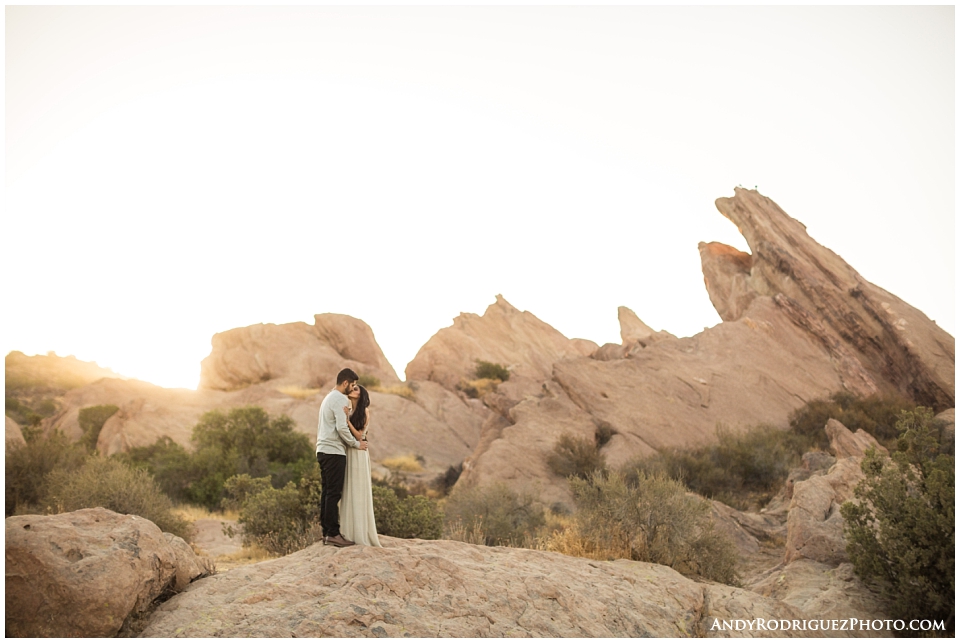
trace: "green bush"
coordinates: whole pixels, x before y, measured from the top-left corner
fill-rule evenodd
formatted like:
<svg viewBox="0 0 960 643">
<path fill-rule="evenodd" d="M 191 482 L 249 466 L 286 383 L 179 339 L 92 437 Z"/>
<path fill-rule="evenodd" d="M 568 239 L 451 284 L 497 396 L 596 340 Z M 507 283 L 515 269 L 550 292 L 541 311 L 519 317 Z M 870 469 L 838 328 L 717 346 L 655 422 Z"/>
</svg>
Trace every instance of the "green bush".
<svg viewBox="0 0 960 643">
<path fill-rule="evenodd" d="M 224 497 L 221 503 L 222 508 L 227 511 L 239 511 L 243 506 L 248 498 L 268 489 L 271 485 L 269 477 L 253 478 L 247 474 L 239 474 L 227 479 L 224 484 Z"/>
<path fill-rule="evenodd" d="M 73 444 L 60 432 L 56 432 L 48 437 L 40 436 L 26 443 L 7 442 L 6 446 L 5 461 L 5 515 L 40 512 L 40 503 L 45 491 L 46 476 L 53 471 L 69 472 L 78 469 L 84 462 L 85 452 Z"/>
<path fill-rule="evenodd" d="M 681 573 L 695 575 L 726 584 L 738 584 L 736 551 L 732 543 L 716 530 L 711 519 L 709 502 L 691 495 L 682 483 L 662 475 L 649 476 L 638 470 L 635 484 L 628 484 L 625 477 L 615 472 L 605 476 L 597 471 L 588 481 L 572 477 L 571 485 L 577 507 L 575 519 L 580 534 L 592 549 L 615 548 L 630 552 L 631 559 L 671 566 Z"/>
<path fill-rule="evenodd" d="M 502 364 L 488 362 L 480 360 L 476 360 L 475 377 L 478 379 L 484 379 L 497 380 L 504 382 L 508 380 L 510 373 Z"/>
<path fill-rule="evenodd" d="M 138 515 L 155 523 L 162 531 L 172 533 L 185 539 L 190 538 L 191 524 L 172 513 L 172 504 L 147 471 L 133 468 L 118 459 L 90 456 L 80 468 L 72 471 L 58 469 L 51 472 L 47 480 L 46 492 L 40 503 L 58 513 L 67 512 L 85 508 L 103 507 L 122 514 Z"/>
<path fill-rule="evenodd" d="M 290 482 L 281 489 L 270 487 L 248 497 L 242 505 L 238 522 L 243 527 L 244 543 L 248 545 L 255 543 L 273 553 L 285 555 L 304 548 L 317 540 L 317 531 L 309 520 L 309 513 L 301 500 L 301 491 L 295 483 Z"/>
<path fill-rule="evenodd" d="M 409 495 L 401 499 L 391 487 L 375 485 L 372 489 L 375 520 L 379 534 L 401 538 L 440 539 L 443 526 L 443 516 L 435 501 L 421 495 Z"/>
<path fill-rule="evenodd" d="M 273 487 L 282 488 L 289 482 L 297 482 L 308 471 L 316 466 L 314 445 L 307 436 L 296 431 L 294 422 L 284 415 L 272 420 L 260 407 L 234 408 L 227 413 L 217 410 L 205 413 L 193 430 L 192 440 L 197 449 L 191 454 L 168 438 L 163 438 L 150 447 L 135 449 L 125 456 L 128 461 L 147 468 L 156 476 L 163 489 L 174 498 L 215 509 L 220 506 L 226 480 L 237 474 L 246 474 L 254 478 L 269 476 Z"/>
<path fill-rule="evenodd" d="M 878 583 L 888 603 L 888 615 L 896 619 L 916 618 L 920 614 L 927 618 L 948 620 L 952 629 L 955 594 L 955 464 L 953 455 L 939 454 L 938 430 L 931 409 L 919 407 L 914 411 L 902 411 L 895 426 L 901 433 L 897 442 L 898 450 L 888 459 L 871 449 L 860 464 L 865 477 L 855 489 L 856 502 L 846 502 L 841 508 L 848 551 L 857 574 L 866 581 Z"/>
<path fill-rule="evenodd" d="M 757 426 L 737 435 L 718 426 L 716 443 L 695 448 L 681 449 L 665 449 L 654 455 L 632 461 L 620 470 L 629 484 L 636 484 L 638 471 L 650 476 L 661 474 L 682 482 L 697 494 L 720 501 L 743 510 L 760 508 L 773 497 L 785 481 L 791 469 L 798 465 L 806 442 L 791 432 L 767 426 Z"/>
<path fill-rule="evenodd" d="M 192 500 L 187 490 L 191 484 L 202 478 L 202 472 L 195 470 L 191 465 L 191 455 L 181 446 L 165 435 L 150 446 L 132 448 L 127 452 L 112 456 L 134 466 L 145 469 L 151 473 L 165 494 L 177 502 L 188 502 Z"/>
<path fill-rule="evenodd" d="M 530 543 L 539 528 L 545 524 L 543 508 L 537 496 L 529 493 L 517 494 L 501 482 L 485 487 L 458 488 L 445 500 L 444 509 L 446 531 L 457 540 L 455 525 L 462 531 L 459 538 L 471 542 L 482 542 L 489 546 L 522 546 Z"/>
<path fill-rule="evenodd" d="M 597 439 L 579 438 L 565 432 L 559 438 L 552 452 L 547 458 L 547 465 L 553 473 L 563 477 L 575 476 L 586 480 L 596 471 L 605 471 L 605 460 L 599 452 Z"/>
<path fill-rule="evenodd" d="M 95 451 L 99 435 L 103 426 L 107 420 L 120 409 L 114 405 L 100 405 L 80 409 L 78 416 L 78 422 L 83 433 L 79 441 L 81 445 L 91 451 Z"/>
<path fill-rule="evenodd" d="M 913 409 L 915 405 L 900 397 L 894 395 L 859 397 L 845 391 L 840 391 L 824 399 L 813 400 L 792 413 L 790 417 L 790 427 L 793 432 L 805 438 L 809 447 L 815 447 L 825 450 L 829 447 L 829 439 L 824 430 L 827 421 L 832 418 L 837 420 L 853 432 L 862 429 L 877 439 L 880 443 L 889 448 L 893 447 L 898 433 L 896 429 L 897 418 L 901 411 Z"/>
</svg>

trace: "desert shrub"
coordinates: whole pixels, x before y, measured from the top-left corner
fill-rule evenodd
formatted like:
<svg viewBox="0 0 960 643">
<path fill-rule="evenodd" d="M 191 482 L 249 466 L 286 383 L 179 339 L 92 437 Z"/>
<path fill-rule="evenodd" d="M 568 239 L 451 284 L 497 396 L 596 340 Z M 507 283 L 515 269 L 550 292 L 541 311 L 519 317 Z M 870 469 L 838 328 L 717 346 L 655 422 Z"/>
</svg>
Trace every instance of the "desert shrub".
<svg viewBox="0 0 960 643">
<path fill-rule="evenodd" d="M 133 468 L 118 459 L 90 456 L 80 468 L 72 471 L 56 470 L 49 474 L 45 495 L 41 500 L 41 504 L 57 513 L 73 511 L 85 508 L 103 507 L 122 514 L 137 515 L 154 522 L 162 531 L 172 533 L 185 539 L 190 538 L 191 524 L 175 515 L 172 502 L 161 490 L 149 473 L 141 469 Z"/>
<path fill-rule="evenodd" d="M 474 372 L 476 379 L 483 379 L 498 380 L 503 383 L 509 379 L 510 374 L 507 368 L 500 364 L 488 362 L 481 360 L 476 360 L 476 367 Z"/>
<path fill-rule="evenodd" d="M 607 444 L 617 432 L 609 423 L 601 421 L 597 426 L 595 433 L 595 441 L 598 448 L 601 448 Z"/>
<path fill-rule="evenodd" d="M 71 472 L 82 466 L 85 456 L 83 450 L 74 445 L 59 431 L 47 437 L 41 436 L 26 443 L 7 442 L 6 446 L 5 459 L 5 515 L 9 516 L 15 513 L 40 512 L 40 501 L 44 494 L 46 477 L 53 471 Z"/>
<path fill-rule="evenodd" d="M 369 389 L 376 387 L 379 387 L 381 383 L 379 379 L 374 376 L 365 374 L 363 375 L 359 375 L 358 384 L 363 387 Z"/>
<path fill-rule="evenodd" d="M 605 476 L 597 471 L 588 481 L 572 477 L 571 485 L 577 507 L 575 517 L 577 529 L 587 551 L 613 550 L 628 553 L 631 559 L 667 565 L 684 574 L 695 575 L 726 584 L 736 584 L 738 580 L 736 571 L 737 557 L 733 544 L 716 530 L 711 519 L 709 502 L 689 494 L 683 484 L 664 475 L 649 476 L 642 471 L 637 473 L 637 484 L 628 484 L 625 477 L 615 472 Z"/>
<path fill-rule="evenodd" d="M 247 474 L 239 474 L 227 479 L 224 484 L 224 497 L 220 504 L 225 511 L 239 511 L 248 498 L 261 492 L 271 487 L 270 478 L 266 476 L 259 478 L 253 478 Z"/>
<path fill-rule="evenodd" d="M 191 454 L 183 447 L 165 435 L 150 446 L 131 448 L 129 451 L 112 456 L 133 466 L 146 469 L 155 479 L 163 492 L 175 501 L 184 502 L 194 500 L 188 490 L 191 484 L 197 481 L 204 475 L 204 471 L 198 471 L 191 463 Z"/>
<path fill-rule="evenodd" d="M 552 451 L 547 458 L 547 465 L 553 473 L 563 477 L 575 476 L 586 480 L 596 471 L 601 471 L 605 469 L 605 461 L 598 448 L 597 440 L 588 438 L 579 438 L 568 433 L 564 433 L 559 438 Z"/>
<path fill-rule="evenodd" d="M 445 523 L 452 538 L 451 527 L 458 524 L 466 531 L 465 541 L 471 542 L 478 536 L 477 531 L 482 530 L 483 542 L 489 546 L 522 546 L 531 542 L 539 528 L 545 523 L 544 512 L 538 497 L 530 493 L 518 494 L 502 483 L 482 487 L 458 488 L 444 501 Z"/>
<path fill-rule="evenodd" d="M 814 447 L 826 450 L 829 445 L 829 439 L 824 430 L 827 421 L 832 418 L 837 420 L 852 431 L 862 429 L 873 436 L 881 443 L 889 448 L 894 446 L 898 433 L 896 427 L 898 415 L 901 411 L 913 409 L 915 405 L 896 395 L 876 395 L 865 397 L 860 397 L 845 391 L 840 391 L 826 398 L 814 400 L 793 412 L 790 417 L 790 427 L 793 432 L 805 438 L 809 447 Z"/>
<path fill-rule="evenodd" d="M 393 488 L 381 485 L 374 485 L 372 489 L 375 520 L 379 534 L 401 538 L 438 539 L 441 535 L 443 526 L 443 515 L 435 501 L 421 495 L 408 495 L 401 499 Z"/>
<path fill-rule="evenodd" d="M 487 378 L 482 378 L 468 381 L 463 380 L 457 385 L 457 389 L 461 391 L 471 398 L 478 399 L 483 397 L 488 394 L 496 391 L 500 380 Z"/>
<path fill-rule="evenodd" d="M 304 548 L 318 541 L 321 536 L 319 521 L 319 503 L 321 488 L 319 466 L 315 465 L 306 471 L 297 483 L 289 482 L 281 489 L 272 488 L 269 476 L 257 479 L 244 474 L 232 477 L 226 481 L 225 487 L 228 497 L 225 504 L 239 506 L 239 515 L 238 523 L 243 526 L 244 546 L 262 548 L 274 554 L 285 555 Z"/>
<path fill-rule="evenodd" d="M 952 632 L 955 594 L 955 464 L 953 456 L 939 453 L 939 432 L 930 409 L 919 407 L 913 411 L 902 411 L 896 426 L 901 433 L 897 443 L 898 449 L 889 459 L 872 450 L 862 459 L 861 468 L 865 476 L 855 490 L 856 502 L 847 502 L 841 507 L 848 552 L 857 574 L 865 580 L 878 583 L 888 603 L 888 614 L 893 618 L 910 619 L 921 613 L 925 618 L 944 619 Z"/>
<path fill-rule="evenodd" d="M 99 436 L 103 426 L 107 420 L 120 409 L 114 405 L 99 405 L 80 409 L 78 416 L 78 422 L 83 433 L 79 441 L 81 445 L 91 451 L 95 450 Z"/>
<path fill-rule="evenodd" d="M 191 453 L 165 436 L 149 447 L 136 448 L 121 457 L 150 471 L 167 494 L 178 501 L 198 504 L 211 509 L 218 508 L 224 495 L 224 483 L 233 476 L 244 473 L 253 478 L 269 477 L 273 488 L 282 488 L 289 482 L 296 482 L 308 471 L 316 466 L 314 445 L 307 436 L 296 431 L 293 420 L 285 416 L 271 419 L 260 407 L 234 408 L 227 413 L 217 410 L 205 413 L 193 430 L 192 440 L 197 449 Z"/>
<path fill-rule="evenodd" d="M 758 426 L 741 433 L 735 433 L 718 426 L 716 443 L 688 449 L 665 449 L 652 456 L 631 461 L 620 470 L 630 484 L 637 484 L 637 476 L 640 471 L 648 477 L 662 474 L 682 482 L 697 494 L 720 501 L 740 509 L 758 508 L 768 502 L 784 483 L 791 469 L 798 465 L 806 443 L 803 439 L 790 432 L 767 426 Z"/>
<path fill-rule="evenodd" d="M 298 386 L 282 386 L 277 388 L 278 391 L 288 396 L 303 400 L 314 396 L 320 393 L 322 389 L 316 388 L 306 388 Z"/>
</svg>

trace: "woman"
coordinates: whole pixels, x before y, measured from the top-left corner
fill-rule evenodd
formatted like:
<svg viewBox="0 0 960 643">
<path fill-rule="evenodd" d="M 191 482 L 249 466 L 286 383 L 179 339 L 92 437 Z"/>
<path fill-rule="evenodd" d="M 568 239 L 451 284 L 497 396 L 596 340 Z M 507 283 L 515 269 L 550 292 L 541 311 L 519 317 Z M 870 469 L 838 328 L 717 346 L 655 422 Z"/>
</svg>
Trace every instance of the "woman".
<svg viewBox="0 0 960 643">
<path fill-rule="evenodd" d="M 377 534 L 373 507 L 370 462 L 368 452 L 348 447 L 343 494 L 340 502 L 341 532 L 344 537 L 358 544 L 381 547 Z M 365 439 L 370 422 L 369 404 L 370 400 L 367 390 L 361 386 L 357 386 L 348 396 L 353 406 L 343 408 L 348 416 L 348 425 L 356 440 Z"/>
</svg>

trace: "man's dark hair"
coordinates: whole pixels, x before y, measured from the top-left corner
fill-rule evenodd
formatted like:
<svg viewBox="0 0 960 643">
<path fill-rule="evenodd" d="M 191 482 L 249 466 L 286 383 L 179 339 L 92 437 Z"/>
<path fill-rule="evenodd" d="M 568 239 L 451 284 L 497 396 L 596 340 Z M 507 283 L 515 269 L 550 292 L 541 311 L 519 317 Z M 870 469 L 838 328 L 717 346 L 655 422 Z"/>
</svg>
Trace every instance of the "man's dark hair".
<svg viewBox="0 0 960 643">
<path fill-rule="evenodd" d="M 337 386 L 338 386 L 347 381 L 352 382 L 358 381 L 359 377 L 352 369 L 348 368 L 344 368 L 338 373 L 337 378 Z"/>
</svg>

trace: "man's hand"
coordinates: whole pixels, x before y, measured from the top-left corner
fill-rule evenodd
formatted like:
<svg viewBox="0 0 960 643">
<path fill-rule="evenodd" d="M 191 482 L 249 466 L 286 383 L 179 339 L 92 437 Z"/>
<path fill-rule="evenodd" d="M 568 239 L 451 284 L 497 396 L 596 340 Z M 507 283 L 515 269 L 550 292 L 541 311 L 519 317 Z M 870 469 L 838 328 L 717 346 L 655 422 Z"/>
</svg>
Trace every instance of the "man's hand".
<svg viewBox="0 0 960 643">
<path fill-rule="evenodd" d="M 343 410 L 348 417 L 350 416 L 351 406 L 347 405 L 348 406 L 345 406 Z"/>
<path fill-rule="evenodd" d="M 358 449 L 364 451 L 368 449 L 368 444 L 366 440 L 360 440 L 359 443 Z"/>
</svg>

